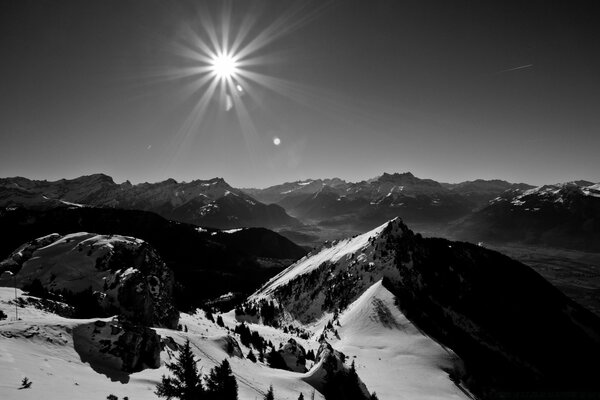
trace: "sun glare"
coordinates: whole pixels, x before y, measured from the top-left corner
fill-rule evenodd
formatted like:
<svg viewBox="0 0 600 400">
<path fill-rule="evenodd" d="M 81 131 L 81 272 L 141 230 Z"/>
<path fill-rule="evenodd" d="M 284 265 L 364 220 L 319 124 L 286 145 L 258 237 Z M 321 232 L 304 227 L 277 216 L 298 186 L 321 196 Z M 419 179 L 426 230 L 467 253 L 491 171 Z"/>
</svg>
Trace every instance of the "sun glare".
<svg viewBox="0 0 600 400">
<path fill-rule="evenodd" d="M 233 56 L 226 54 L 221 54 L 211 59 L 211 70 L 215 73 L 217 77 L 223 80 L 234 78 L 238 69 L 238 64 Z"/>
</svg>

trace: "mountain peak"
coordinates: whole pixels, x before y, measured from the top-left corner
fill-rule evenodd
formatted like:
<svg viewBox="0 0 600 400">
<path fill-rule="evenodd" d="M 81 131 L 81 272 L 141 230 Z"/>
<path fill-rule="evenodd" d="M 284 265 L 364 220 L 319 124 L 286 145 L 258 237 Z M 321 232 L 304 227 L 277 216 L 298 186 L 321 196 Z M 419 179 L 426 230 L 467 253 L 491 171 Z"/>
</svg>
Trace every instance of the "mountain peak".
<svg viewBox="0 0 600 400">
<path fill-rule="evenodd" d="M 70 181 L 84 181 L 102 183 L 107 183 L 112 185 L 116 184 L 113 179 L 113 178 L 103 173 L 95 173 L 97 174 L 85 175 L 81 176 Z M 65 180 L 63 181 L 69 182 L 69 180 Z"/>
</svg>

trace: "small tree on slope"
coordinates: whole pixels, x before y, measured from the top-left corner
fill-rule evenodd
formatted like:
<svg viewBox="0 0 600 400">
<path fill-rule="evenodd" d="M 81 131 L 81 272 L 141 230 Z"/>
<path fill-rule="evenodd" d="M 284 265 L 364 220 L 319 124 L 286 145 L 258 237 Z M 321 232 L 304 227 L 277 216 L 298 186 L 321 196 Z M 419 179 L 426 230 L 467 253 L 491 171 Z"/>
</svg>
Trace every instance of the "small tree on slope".
<svg viewBox="0 0 600 400">
<path fill-rule="evenodd" d="M 163 375 L 162 380 L 157 386 L 155 393 L 158 397 L 164 397 L 168 400 L 175 398 L 182 400 L 195 400 L 202 399 L 204 392 L 202 384 L 202 377 L 197 368 L 196 361 L 190 347 L 190 343 L 188 339 L 175 362 L 166 366 L 172 373 L 174 377 L 167 377 Z"/>
<path fill-rule="evenodd" d="M 273 387 L 274 386 L 270 385 L 269 389 L 264 398 L 264 400 L 274 400 L 274 396 Z"/>
<path fill-rule="evenodd" d="M 237 393 L 238 389 L 236 380 L 233 374 L 228 361 L 225 358 L 220 366 L 215 366 L 211 371 L 208 378 L 206 380 L 207 398 L 217 400 L 237 400 L 238 398 Z"/>
</svg>

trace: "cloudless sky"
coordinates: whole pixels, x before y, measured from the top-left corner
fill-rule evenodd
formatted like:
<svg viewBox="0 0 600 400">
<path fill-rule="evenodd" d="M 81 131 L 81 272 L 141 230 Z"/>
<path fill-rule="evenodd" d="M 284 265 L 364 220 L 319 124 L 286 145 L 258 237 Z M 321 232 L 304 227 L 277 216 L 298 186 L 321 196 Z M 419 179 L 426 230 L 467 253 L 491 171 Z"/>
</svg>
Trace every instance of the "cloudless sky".
<svg viewBox="0 0 600 400">
<path fill-rule="evenodd" d="M 190 64 L 177 53 L 177 44 L 189 43 L 188 27 L 206 40 L 202 25 L 204 16 L 211 16 L 217 30 L 221 30 L 223 1 L 206 2 L 153 0 L 27 1 L 7 0 L 0 3 L 0 175 L 55 180 L 103 171 L 117 181 L 152 182 L 170 178 L 187 181 L 220 176 L 236 187 L 261 187 L 304 178 L 335 177 L 356 181 L 389 172 L 412 171 L 416 176 L 447 182 L 495 178 L 539 184 L 581 179 L 600 181 L 600 27 L 591 1 L 363 1 L 349 0 L 329 2 L 231 1 L 232 38 L 245 19 L 254 21 L 245 43 L 285 16 L 279 36 L 256 52 L 261 61 L 250 69 L 285 83 L 277 87 L 250 82 L 240 98 L 248 115 L 240 119 L 237 109 L 227 110 L 220 95 L 212 97 L 198 123 L 186 125 L 204 91 L 190 92 L 197 77 L 162 79 L 155 74 Z M 272 141 L 276 136 L 282 141 L 277 147 Z"/>
</svg>

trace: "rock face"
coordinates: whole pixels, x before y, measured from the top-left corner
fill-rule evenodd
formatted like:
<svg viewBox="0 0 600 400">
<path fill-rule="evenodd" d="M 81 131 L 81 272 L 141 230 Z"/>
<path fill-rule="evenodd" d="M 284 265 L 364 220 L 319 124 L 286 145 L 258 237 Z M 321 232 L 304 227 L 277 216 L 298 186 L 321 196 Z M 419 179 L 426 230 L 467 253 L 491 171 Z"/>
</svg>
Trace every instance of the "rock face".
<svg viewBox="0 0 600 400">
<path fill-rule="evenodd" d="M 124 383 L 128 382 L 130 373 L 137 372 L 147 368 L 160 368 L 160 354 L 161 348 L 160 339 L 154 330 L 122 320 L 114 319 L 109 321 L 98 320 L 92 323 L 80 325 L 74 328 L 73 333 L 74 347 L 83 361 L 89 363 L 92 368 L 98 372 L 106 375 L 113 380 Z"/>
<path fill-rule="evenodd" d="M 220 348 L 224 350 L 230 357 L 234 357 L 243 358 L 243 354 L 239 344 L 235 338 L 231 336 L 227 335 L 213 340 L 218 344 Z"/>
<path fill-rule="evenodd" d="M 32 241 L 20 247 L 6 260 L 2 262 L 2 268 L 9 270 L 16 274 L 17 285 L 22 288 L 37 282 L 44 288 L 54 293 L 64 293 L 67 297 L 86 293 L 96 301 L 107 314 L 116 313 L 143 325 L 176 328 L 179 316 L 173 302 L 173 293 L 174 279 L 173 274 L 150 245 L 139 239 L 117 235 L 98 235 L 91 233 L 82 232 L 62 236 L 55 233 Z"/>
<path fill-rule="evenodd" d="M 317 353 L 315 366 L 306 375 L 304 380 L 324 394 L 325 398 L 333 398 L 341 400 L 346 400 L 361 399 L 367 400 L 372 398 L 366 386 L 358 376 L 353 366 L 349 367 L 345 364 L 346 356 L 342 353 L 336 350 L 325 340 L 321 340 L 320 346 Z"/>
<path fill-rule="evenodd" d="M 279 351 L 280 354 L 288 369 L 292 371 L 305 373 L 307 371 L 306 366 L 306 352 L 304 348 L 291 337 L 286 344 Z"/>
</svg>

